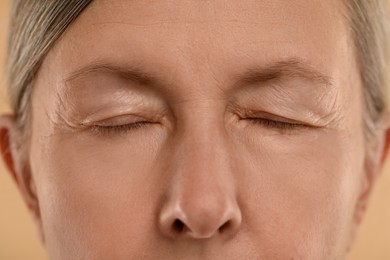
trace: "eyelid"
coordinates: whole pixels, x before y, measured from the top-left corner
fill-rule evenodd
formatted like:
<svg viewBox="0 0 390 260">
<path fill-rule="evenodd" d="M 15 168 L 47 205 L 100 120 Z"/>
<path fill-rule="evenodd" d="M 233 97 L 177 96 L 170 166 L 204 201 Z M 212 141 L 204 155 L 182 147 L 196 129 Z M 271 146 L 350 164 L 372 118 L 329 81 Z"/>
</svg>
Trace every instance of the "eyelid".
<svg viewBox="0 0 390 260">
<path fill-rule="evenodd" d="M 82 124 L 86 126 L 96 126 L 105 127 L 125 125 L 134 123 L 142 121 L 150 121 L 142 117 L 136 115 L 128 114 L 122 114 L 124 115 L 119 115 L 111 117 L 108 117 L 104 119 L 94 120 L 88 120 L 83 122 Z"/>
<path fill-rule="evenodd" d="M 269 128 L 286 129 L 288 130 L 289 129 L 301 128 L 308 127 L 307 125 L 298 123 L 290 123 L 285 121 L 269 120 L 271 119 L 261 118 L 246 118 L 249 120 L 254 124 L 258 124 Z"/>
<path fill-rule="evenodd" d="M 240 111 L 239 116 L 242 119 L 248 120 L 253 124 L 272 129 L 287 130 L 294 130 L 306 128 L 313 128 L 317 127 L 308 123 L 277 115 L 264 111 L 257 111 L 249 109 L 245 109 L 244 111 Z"/>
<path fill-rule="evenodd" d="M 122 134 L 136 130 L 144 127 L 152 123 L 145 121 L 136 121 L 138 122 L 128 124 L 118 125 L 109 125 L 107 126 L 95 125 L 91 127 L 92 132 L 93 132 L 99 135 L 103 135 L 107 136 L 119 134 Z"/>
<path fill-rule="evenodd" d="M 245 110 L 244 113 L 240 113 L 240 117 L 243 119 L 260 119 L 267 120 L 289 124 L 302 125 L 307 125 L 309 124 L 300 121 L 273 114 L 265 111 L 264 111 Z"/>
<path fill-rule="evenodd" d="M 89 122 L 87 126 L 94 134 L 106 136 L 113 136 L 125 134 L 125 133 L 135 131 L 148 125 L 156 123 L 157 122 L 139 116 L 128 114 L 123 114 L 125 115 L 120 115 L 101 120 Z"/>
</svg>

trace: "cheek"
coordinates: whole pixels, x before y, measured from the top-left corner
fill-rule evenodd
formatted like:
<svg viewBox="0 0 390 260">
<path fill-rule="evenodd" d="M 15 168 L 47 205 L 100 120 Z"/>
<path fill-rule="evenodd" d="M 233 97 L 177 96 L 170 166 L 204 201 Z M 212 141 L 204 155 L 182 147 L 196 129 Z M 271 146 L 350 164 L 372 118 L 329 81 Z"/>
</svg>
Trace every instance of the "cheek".
<svg viewBox="0 0 390 260">
<path fill-rule="evenodd" d="M 245 144 L 238 153 L 242 155 L 242 161 L 246 161 L 246 170 L 237 181 L 243 189 L 239 191 L 242 197 L 241 202 L 247 210 L 248 225 L 254 228 L 253 233 L 257 241 L 262 241 L 262 237 L 269 237 L 267 248 L 278 248 L 281 255 L 285 252 L 294 252 L 298 255 L 311 255 L 313 259 L 318 259 L 319 255 L 327 255 L 331 256 L 332 252 L 323 251 L 345 244 L 349 225 L 350 225 L 359 187 L 359 182 L 363 167 L 363 150 L 362 143 L 358 141 L 357 135 L 353 135 L 330 130 L 306 132 L 306 134 L 299 136 L 263 136 L 258 138 L 244 139 Z"/>
<path fill-rule="evenodd" d="M 33 172 L 37 173 L 38 191 L 40 199 L 42 217 L 48 248 L 64 250 L 54 254 L 61 254 L 76 251 L 78 256 L 88 252 L 85 257 L 92 259 L 95 255 L 112 255 L 114 251 L 119 254 L 126 252 L 136 254 L 143 251 L 151 237 L 155 213 L 154 205 L 158 205 L 161 191 L 160 177 L 154 167 L 153 162 L 158 153 L 164 135 L 156 135 L 147 141 L 136 138 L 118 138 L 113 139 L 90 137 L 83 135 L 73 135 L 68 138 L 54 138 L 43 140 L 41 145 L 35 145 L 46 149 L 36 149 L 32 162 L 40 162 L 39 165 L 32 165 Z M 77 252 L 81 247 L 83 252 Z"/>
</svg>

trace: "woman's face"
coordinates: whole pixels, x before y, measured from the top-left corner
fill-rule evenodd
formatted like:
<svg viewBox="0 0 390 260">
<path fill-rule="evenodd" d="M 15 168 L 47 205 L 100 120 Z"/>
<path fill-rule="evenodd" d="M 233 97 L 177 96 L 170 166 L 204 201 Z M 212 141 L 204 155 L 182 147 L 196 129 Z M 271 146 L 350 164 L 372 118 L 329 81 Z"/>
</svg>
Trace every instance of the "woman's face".
<svg viewBox="0 0 390 260">
<path fill-rule="evenodd" d="M 49 52 L 37 76 L 32 97 L 32 121 L 28 163 L 39 204 L 39 221 L 50 258 L 57 259 L 335 259 L 343 257 L 350 243 L 354 228 L 359 221 L 359 200 L 364 196 L 365 160 L 362 94 L 351 36 L 349 32 L 342 1 L 333 0 L 255 1 L 118 1 L 99 0 L 92 3 Z"/>
</svg>

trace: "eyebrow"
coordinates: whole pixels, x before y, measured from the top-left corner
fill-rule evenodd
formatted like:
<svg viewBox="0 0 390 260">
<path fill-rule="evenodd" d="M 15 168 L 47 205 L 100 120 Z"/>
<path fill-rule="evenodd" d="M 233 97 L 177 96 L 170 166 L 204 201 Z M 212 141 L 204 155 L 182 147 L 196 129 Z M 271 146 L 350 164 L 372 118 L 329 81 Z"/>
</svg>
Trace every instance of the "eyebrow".
<svg viewBox="0 0 390 260">
<path fill-rule="evenodd" d="M 315 69 L 299 59 L 293 58 L 294 59 L 283 60 L 260 66 L 250 68 L 242 74 L 236 75 L 236 82 L 233 86 L 242 87 L 240 86 L 250 85 L 289 78 L 301 78 L 323 85 L 330 86 L 334 84 L 332 78 Z M 139 66 L 120 66 L 105 62 L 97 61 L 82 67 L 71 73 L 65 78 L 65 82 L 68 83 L 76 79 L 95 73 L 106 72 L 115 74 L 136 84 L 146 86 L 153 86 L 159 88 L 170 85 L 174 85 L 173 83 L 164 81 L 148 72 L 143 68 Z"/>
<path fill-rule="evenodd" d="M 247 71 L 243 74 L 239 76 L 238 85 L 249 85 L 259 83 L 288 78 L 302 78 L 322 85 L 331 86 L 334 84 L 332 78 L 317 70 L 312 67 L 301 60 L 297 59 L 289 59 L 275 62 L 266 66 L 262 66 L 257 68 L 252 68 Z"/>
<path fill-rule="evenodd" d="M 89 64 L 76 70 L 68 75 L 64 80 L 67 84 L 68 83 L 76 79 L 81 78 L 90 74 L 103 72 L 112 73 L 118 75 L 123 78 L 127 79 L 135 83 L 142 85 L 155 85 L 159 83 L 159 80 L 150 74 L 145 71 L 142 67 L 130 66 L 122 67 L 124 66 L 113 65 L 115 64 L 100 61 L 96 61 Z"/>
</svg>

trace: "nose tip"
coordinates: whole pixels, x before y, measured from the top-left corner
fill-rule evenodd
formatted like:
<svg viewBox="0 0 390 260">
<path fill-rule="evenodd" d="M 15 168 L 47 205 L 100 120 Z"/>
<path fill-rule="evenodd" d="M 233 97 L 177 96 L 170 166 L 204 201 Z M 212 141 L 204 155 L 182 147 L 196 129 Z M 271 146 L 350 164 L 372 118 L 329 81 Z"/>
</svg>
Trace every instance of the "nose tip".
<svg viewBox="0 0 390 260">
<path fill-rule="evenodd" d="M 234 202 L 234 200 L 221 202 L 216 200 L 213 201 L 200 199 L 200 200 L 184 203 L 177 201 L 169 205 L 162 210 L 159 221 L 162 232 L 164 235 L 172 238 L 185 237 L 196 239 L 205 239 L 217 236 L 230 237 L 234 235 L 238 230 L 241 223 L 241 213 L 238 207 Z"/>
</svg>

